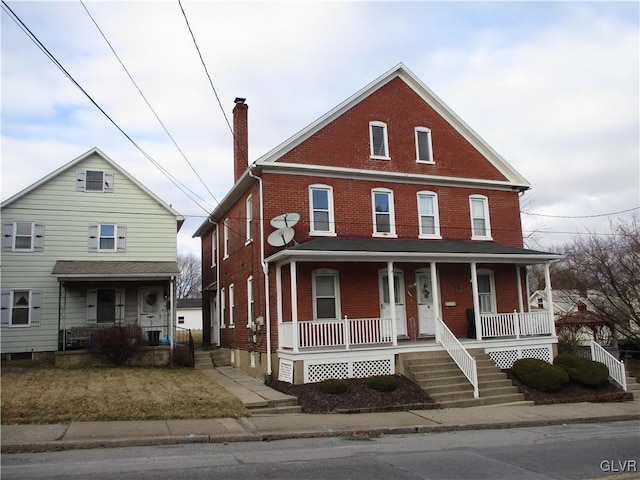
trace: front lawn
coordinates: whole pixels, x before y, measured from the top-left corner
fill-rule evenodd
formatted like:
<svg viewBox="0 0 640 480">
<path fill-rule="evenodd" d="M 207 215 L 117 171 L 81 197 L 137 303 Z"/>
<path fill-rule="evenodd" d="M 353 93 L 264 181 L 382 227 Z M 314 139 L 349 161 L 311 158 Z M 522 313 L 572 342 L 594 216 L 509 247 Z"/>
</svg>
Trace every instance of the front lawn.
<svg viewBox="0 0 640 480">
<path fill-rule="evenodd" d="M 214 418 L 231 417 L 235 418 L 249 415 L 239 399 L 198 371 L 186 368 L 135 368 L 131 367 L 103 368 L 72 368 L 67 369 L 19 363 L 3 363 L 1 375 L 1 424 L 42 424 L 75 421 L 95 421 Z"/>
</svg>

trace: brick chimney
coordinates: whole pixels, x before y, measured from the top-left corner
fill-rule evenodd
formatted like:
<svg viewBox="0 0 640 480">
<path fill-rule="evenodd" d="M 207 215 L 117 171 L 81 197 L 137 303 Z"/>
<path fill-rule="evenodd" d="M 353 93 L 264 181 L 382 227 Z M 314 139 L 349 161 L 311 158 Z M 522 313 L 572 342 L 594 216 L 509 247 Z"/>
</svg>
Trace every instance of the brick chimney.
<svg viewBox="0 0 640 480">
<path fill-rule="evenodd" d="M 245 104 L 246 99 L 238 97 L 234 100 L 235 106 L 233 110 L 234 155 L 234 183 L 236 183 L 248 167 L 248 105 Z"/>
</svg>

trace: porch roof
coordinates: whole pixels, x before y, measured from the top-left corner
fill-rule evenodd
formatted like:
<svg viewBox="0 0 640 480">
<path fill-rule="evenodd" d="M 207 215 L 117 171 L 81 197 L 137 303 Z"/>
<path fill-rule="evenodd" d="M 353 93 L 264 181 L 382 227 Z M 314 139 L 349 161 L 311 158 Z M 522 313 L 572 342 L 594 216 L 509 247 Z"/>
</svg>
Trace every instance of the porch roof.
<svg viewBox="0 0 640 480">
<path fill-rule="evenodd" d="M 503 245 L 494 242 L 478 241 L 471 242 L 432 240 L 374 239 L 336 238 L 322 237 L 281 250 L 265 260 L 271 263 L 278 263 L 290 261 L 315 261 L 319 260 L 379 262 L 384 261 L 419 262 L 430 261 L 458 263 L 478 262 L 531 264 L 536 263 L 545 263 L 562 257 L 558 254 L 550 253 Z"/>
<path fill-rule="evenodd" d="M 167 279 L 179 275 L 179 270 L 176 262 L 130 261 L 79 261 L 57 260 L 52 273 L 60 281 L 80 281 L 90 279 L 98 280 L 101 279 L 116 280 L 120 279 L 125 280 L 134 280 Z"/>
</svg>

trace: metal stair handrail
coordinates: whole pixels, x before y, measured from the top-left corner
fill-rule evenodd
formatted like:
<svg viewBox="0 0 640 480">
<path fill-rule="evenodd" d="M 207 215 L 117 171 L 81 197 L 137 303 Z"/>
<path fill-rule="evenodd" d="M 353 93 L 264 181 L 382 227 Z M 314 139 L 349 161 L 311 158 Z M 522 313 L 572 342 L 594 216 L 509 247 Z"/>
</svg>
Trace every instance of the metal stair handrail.
<svg viewBox="0 0 640 480">
<path fill-rule="evenodd" d="M 479 393 L 477 367 L 476 360 L 463 346 L 439 317 L 436 317 L 436 341 L 441 344 L 472 385 L 474 390 L 474 398 L 479 398 Z"/>
</svg>

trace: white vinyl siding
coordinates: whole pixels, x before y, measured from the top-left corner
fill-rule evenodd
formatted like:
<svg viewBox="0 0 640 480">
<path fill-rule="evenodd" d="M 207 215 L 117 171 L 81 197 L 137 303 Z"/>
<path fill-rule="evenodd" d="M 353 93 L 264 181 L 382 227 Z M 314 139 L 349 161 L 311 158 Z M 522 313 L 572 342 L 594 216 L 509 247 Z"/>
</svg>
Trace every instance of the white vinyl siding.
<svg viewBox="0 0 640 480">
<path fill-rule="evenodd" d="M 126 246 L 127 226 L 120 224 L 89 224 L 88 247 L 89 251 L 108 252 L 122 252 L 126 251 Z"/>
<path fill-rule="evenodd" d="M 2 226 L 2 251 L 25 252 L 40 252 L 44 251 L 44 232 L 45 228 L 44 223 L 28 221 L 11 221 L 9 222 L 4 222 Z"/>
<path fill-rule="evenodd" d="M 23 289 L 17 289 L 15 290 L 2 290 L 1 295 L 1 299 L 0 314 L 1 318 L 0 323 L 5 326 L 18 327 L 33 327 L 41 325 L 42 297 L 42 291 Z"/>
<path fill-rule="evenodd" d="M 472 233 L 472 240 L 492 240 L 489 211 L 488 201 L 487 197 L 480 195 L 472 195 L 470 198 L 470 209 Z"/>
<path fill-rule="evenodd" d="M 441 239 L 439 220 L 439 216 L 437 196 L 434 192 L 422 191 L 417 193 L 418 206 L 419 238 L 424 239 Z"/>
<path fill-rule="evenodd" d="M 390 160 L 388 140 L 387 127 L 385 123 L 377 121 L 373 121 L 369 123 L 370 145 L 370 155 L 372 159 L 377 159 Z"/>
<path fill-rule="evenodd" d="M 419 163 L 434 163 L 432 145 L 431 130 L 425 127 L 416 127 L 415 131 L 416 151 L 416 161 Z"/>
<path fill-rule="evenodd" d="M 333 191 L 332 186 L 317 184 L 309 186 L 310 222 L 310 235 L 319 236 L 335 236 L 335 227 L 333 197 Z"/>
<path fill-rule="evenodd" d="M 394 208 L 393 193 L 390 189 L 372 189 L 372 191 L 373 237 L 396 237 L 396 232 Z"/>
<path fill-rule="evenodd" d="M 340 319 L 339 285 L 337 272 L 323 269 L 312 272 L 313 281 L 312 285 L 313 293 L 313 309 L 314 319 Z"/>
<path fill-rule="evenodd" d="M 252 197 L 253 196 L 249 195 L 246 200 L 246 242 L 247 244 L 251 242 L 253 238 L 252 232 L 253 222 L 253 202 Z"/>
</svg>

